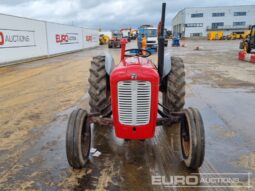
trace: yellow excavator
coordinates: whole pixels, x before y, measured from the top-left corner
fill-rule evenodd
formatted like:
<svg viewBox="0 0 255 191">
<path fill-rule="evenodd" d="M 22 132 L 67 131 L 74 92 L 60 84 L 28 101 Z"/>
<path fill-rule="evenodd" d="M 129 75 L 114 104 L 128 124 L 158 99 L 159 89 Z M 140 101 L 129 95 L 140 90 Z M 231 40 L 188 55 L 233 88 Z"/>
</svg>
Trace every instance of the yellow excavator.
<svg viewBox="0 0 255 191">
<path fill-rule="evenodd" d="M 239 48 L 244 50 L 245 52 L 250 53 L 251 53 L 252 49 L 255 49 L 255 25 L 248 27 L 250 28 L 249 33 L 246 38 L 241 41 L 243 42 L 240 42 L 240 46 Z"/>
<path fill-rule="evenodd" d="M 241 34 L 242 39 L 246 39 L 250 33 L 251 31 L 250 30 L 246 30 L 246 32 L 245 30 L 243 34 Z"/>
<path fill-rule="evenodd" d="M 231 34 L 227 35 L 227 40 L 231 40 L 242 39 L 243 37 L 244 32 L 232 32 Z"/>
</svg>

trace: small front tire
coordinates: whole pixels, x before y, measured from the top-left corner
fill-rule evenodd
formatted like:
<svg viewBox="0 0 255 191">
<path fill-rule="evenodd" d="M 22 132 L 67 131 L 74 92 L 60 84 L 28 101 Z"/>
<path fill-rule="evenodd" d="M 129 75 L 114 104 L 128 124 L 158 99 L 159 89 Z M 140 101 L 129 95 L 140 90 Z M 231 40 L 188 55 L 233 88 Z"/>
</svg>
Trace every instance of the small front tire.
<svg viewBox="0 0 255 191">
<path fill-rule="evenodd" d="M 71 114 L 69 118 L 66 136 L 66 152 L 69 165 L 73 167 L 75 169 L 80 169 L 84 167 L 87 162 L 89 158 L 90 149 L 91 141 L 91 131 L 89 121 L 88 123 L 87 113 L 86 111 L 82 109 L 77 109 L 79 110 L 74 110 Z"/>
<path fill-rule="evenodd" d="M 197 109 L 193 108 L 187 108 L 189 109 L 184 109 L 184 117 L 181 123 L 181 130 L 180 134 L 181 142 L 182 155 L 186 166 L 189 168 L 194 169 L 198 169 L 202 164 L 204 159 L 205 149 L 205 138 L 203 121 L 200 113 Z"/>
</svg>

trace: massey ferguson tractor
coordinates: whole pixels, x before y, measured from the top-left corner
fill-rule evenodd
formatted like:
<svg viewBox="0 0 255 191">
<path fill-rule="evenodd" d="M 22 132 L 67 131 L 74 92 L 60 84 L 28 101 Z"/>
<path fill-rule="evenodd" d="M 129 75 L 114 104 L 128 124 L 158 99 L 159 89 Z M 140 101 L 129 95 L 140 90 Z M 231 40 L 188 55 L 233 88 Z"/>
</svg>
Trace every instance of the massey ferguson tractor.
<svg viewBox="0 0 255 191">
<path fill-rule="evenodd" d="M 163 126 L 167 128 L 173 124 L 178 122 L 180 129 L 180 140 L 183 160 L 188 168 L 195 169 L 199 168 L 202 164 L 204 159 L 205 145 L 205 139 L 203 121 L 198 109 L 192 108 L 184 108 L 185 86 L 185 78 L 184 65 L 182 59 L 168 55 L 164 55 L 164 33 L 165 11 L 166 4 L 164 2 L 162 6 L 161 30 L 159 34 L 158 65 L 156 65 L 148 58 L 151 54 L 150 52 L 142 49 L 126 49 L 126 43 L 125 39 L 122 40 L 121 53 L 121 60 L 119 65 L 115 66 L 113 58 L 110 54 L 94 57 L 91 62 L 90 75 L 89 77 L 90 113 L 83 109 L 78 109 L 73 111 L 70 116 L 66 136 L 66 149 L 68 162 L 73 168 L 78 169 L 85 167 L 89 157 L 91 142 L 91 124 L 94 123 L 95 127 L 109 125 L 114 126 L 116 136 L 125 140 L 146 140 L 154 137 L 156 126 Z"/>
</svg>

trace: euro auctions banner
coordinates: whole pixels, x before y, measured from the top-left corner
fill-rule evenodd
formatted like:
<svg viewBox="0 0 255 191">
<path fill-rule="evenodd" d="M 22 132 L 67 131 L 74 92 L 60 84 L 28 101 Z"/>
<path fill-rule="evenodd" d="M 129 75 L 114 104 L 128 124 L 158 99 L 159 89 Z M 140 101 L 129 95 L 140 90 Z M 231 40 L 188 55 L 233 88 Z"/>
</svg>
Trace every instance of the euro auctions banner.
<svg viewBox="0 0 255 191">
<path fill-rule="evenodd" d="M 83 29 L 83 48 L 89 48 L 99 46 L 99 31 L 95 29 Z"/>
<path fill-rule="evenodd" d="M 60 24 L 41 21 L 13 16 L 8 15 L 0 14 L 0 65 L 12 62 L 19 62 L 24 60 L 28 60 L 40 57 L 47 57 L 51 55 L 60 54 L 80 50 L 84 48 L 90 48 L 95 47 L 99 45 L 99 37 L 98 30 L 88 29 Z"/>
<path fill-rule="evenodd" d="M 36 57 L 47 56 L 46 28 L 45 22 L 28 19 L 12 16 L 0 14 L 0 63 L 5 63 L 22 60 L 28 59 Z"/>
<path fill-rule="evenodd" d="M 36 46 L 35 33 L 35 31 L 24 30 L 10 29 L 0 29 L 0 48 L 17 48 L 28 47 L 32 47 Z"/>
<path fill-rule="evenodd" d="M 82 29 L 80 28 L 75 27 L 71 26 L 58 24 L 54 23 L 47 23 L 47 31 L 48 47 L 48 51 L 49 55 L 57 54 L 67 52 L 78 50 L 83 48 L 82 33 Z"/>
</svg>

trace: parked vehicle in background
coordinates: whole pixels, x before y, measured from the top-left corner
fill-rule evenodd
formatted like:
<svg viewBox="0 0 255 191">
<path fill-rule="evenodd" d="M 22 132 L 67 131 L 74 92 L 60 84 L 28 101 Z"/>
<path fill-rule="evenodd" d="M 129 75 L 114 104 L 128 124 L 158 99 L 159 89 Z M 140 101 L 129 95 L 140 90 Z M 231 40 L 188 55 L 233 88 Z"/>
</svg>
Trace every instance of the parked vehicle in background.
<svg viewBox="0 0 255 191">
<path fill-rule="evenodd" d="M 131 40 L 131 29 L 121 29 L 120 31 L 122 34 L 123 38 L 126 38 L 128 41 L 129 43 Z"/>
<path fill-rule="evenodd" d="M 223 35 L 224 37 L 224 32 L 222 31 L 211 31 L 209 32 L 208 32 L 207 36 L 208 40 L 220 40 L 224 39 Z"/>
<path fill-rule="evenodd" d="M 138 30 L 136 29 L 131 29 L 131 35 L 130 33 L 131 40 L 136 40 L 136 39 L 138 35 Z"/>
<path fill-rule="evenodd" d="M 232 40 L 241 39 L 242 37 L 243 32 L 232 32 L 231 34 L 227 35 L 227 40 Z"/>
<path fill-rule="evenodd" d="M 250 27 L 250 32 L 246 39 L 242 39 L 244 40 L 240 43 L 240 49 L 242 49 L 248 53 L 250 53 L 252 49 L 255 49 L 255 25 L 251 26 Z"/>
<path fill-rule="evenodd" d="M 112 37 L 112 32 L 110 31 L 101 31 L 100 30 L 99 35 L 103 35 L 108 36 L 109 39 L 113 38 Z"/>
<path fill-rule="evenodd" d="M 110 38 L 106 35 L 102 34 L 99 36 L 99 39 L 100 45 L 104 45 L 108 43 L 109 39 Z"/>
<path fill-rule="evenodd" d="M 242 33 L 244 34 L 241 34 L 242 39 L 246 39 L 250 33 L 250 30 L 247 30 Z"/>
<path fill-rule="evenodd" d="M 157 28 L 152 26 L 153 25 L 143 25 L 138 28 L 138 48 L 141 47 L 142 38 L 142 34 L 144 34 L 147 39 L 147 47 L 152 48 L 153 48 L 157 49 L 158 45 L 158 41 Z"/>
<path fill-rule="evenodd" d="M 114 33 L 113 31 L 112 37 L 109 41 L 108 44 L 108 48 L 121 48 L 121 44 L 120 42 L 122 38 L 123 38 L 122 33 L 118 32 L 120 31 L 115 31 Z"/>
</svg>

